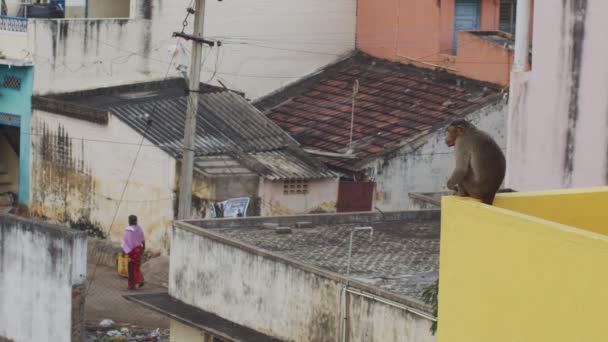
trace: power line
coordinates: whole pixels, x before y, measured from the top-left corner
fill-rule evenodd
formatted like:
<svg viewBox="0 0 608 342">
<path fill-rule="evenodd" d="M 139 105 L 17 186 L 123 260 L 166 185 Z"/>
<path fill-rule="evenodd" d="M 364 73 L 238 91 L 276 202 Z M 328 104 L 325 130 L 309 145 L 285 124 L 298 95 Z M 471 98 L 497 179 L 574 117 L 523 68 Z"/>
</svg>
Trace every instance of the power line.
<svg viewBox="0 0 608 342">
<path fill-rule="evenodd" d="M 116 219 L 120 209 L 120 206 L 124 198 L 124 196 L 128 188 L 129 182 L 134 170 L 145 139 L 146 133 L 152 124 L 154 124 L 153 122 L 149 121 L 146 126 L 145 130 L 140 141 L 136 154 L 134 158 L 128 174 L 118 202 L 116 206 L 116 209 L 109 227 L 107 234 L 109 236 L 112 230 Z M 96 261 L 95 266 L 85 294 L 85 298 L 89 293 L 90 289 L 95 279 L 98 263 L 99 265 L 100 258 Z M 164 79 L 168 77 L 173 60 L 175 58 L 175 54 L 173 54 L 167 68 Z M 155 113 L 158 108 L 159 102 L 156 102 L 152 110 L 152 113 Z M 183 27 L 185 28 L 189 14 L 188 10 L 183 22 L 184 23 Z M 194 0 L 191 0 L 191 6 Z"/>
</svg>

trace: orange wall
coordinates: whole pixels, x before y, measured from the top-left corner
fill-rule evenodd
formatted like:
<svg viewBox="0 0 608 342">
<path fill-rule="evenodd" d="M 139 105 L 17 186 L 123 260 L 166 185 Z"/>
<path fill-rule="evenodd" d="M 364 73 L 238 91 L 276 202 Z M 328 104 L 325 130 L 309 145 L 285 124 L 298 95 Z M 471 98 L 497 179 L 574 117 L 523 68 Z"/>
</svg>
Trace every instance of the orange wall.
<svg viewBox="0 0 608 342">
<path fill-rule="evenodd" d="M 460 44 L 457 57 L 452 55 L 454 22 L 455 0 L 358 0 L 357 32 L 357 49 L 376 57 L 406 63 L 413 63 L 422 67 L 445 67 L 450 71 L 467 77 L 504 85 L 508 84 L 513 52 L 464 32 L 459 33 L 459 41 L 467 44 Z M 486 31 L 497 31 L 499 24 L 499 0 L 481 0 L 480 29 Z"/>
<path fill-rule="evenodd" d="M 505 48 L 495 43 L 490 42 L 468 32 L 459 32 L 459 42 L 468 42 L 459 46 L 458 55 L 455 59 L 454 63 L 451 67 L 456 70 L 459 75 L 483 81 L 499 84 L 505 86 L 509 84 L 511 66 L 513 59 L 513 51 Z"/>
<path fill-rule="evenodd" d="M 413 59 L 436 59 L 439 54 L 451 54 L 454 24 L 454 7 L 455 0 L 358 0 L 357 33 L 357 47 L 362 51 L 377 57 L 398 61 L 407 61 Z M 498 0 L 481 0 L 481 6 L 480 25 L 482 30 L 498 30 Z"/>
</svg>

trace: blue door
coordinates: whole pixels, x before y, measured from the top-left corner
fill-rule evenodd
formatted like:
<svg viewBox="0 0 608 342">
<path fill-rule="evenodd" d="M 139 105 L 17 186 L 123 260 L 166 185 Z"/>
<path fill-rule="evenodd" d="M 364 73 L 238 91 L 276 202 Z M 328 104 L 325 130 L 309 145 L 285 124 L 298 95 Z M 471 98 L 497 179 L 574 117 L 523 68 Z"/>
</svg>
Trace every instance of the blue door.
<svg viewBox="0 0 608 342">
<path fill-rule="evenodd" d="M 458 31 L 469 30 L 479 30 L 480 12 L 480 0 L 455 0 L 455 14 L 454 23 L 453 46 L 453 54 L 455 55 L 457 51 L 458 41 Z"/>
</svg>

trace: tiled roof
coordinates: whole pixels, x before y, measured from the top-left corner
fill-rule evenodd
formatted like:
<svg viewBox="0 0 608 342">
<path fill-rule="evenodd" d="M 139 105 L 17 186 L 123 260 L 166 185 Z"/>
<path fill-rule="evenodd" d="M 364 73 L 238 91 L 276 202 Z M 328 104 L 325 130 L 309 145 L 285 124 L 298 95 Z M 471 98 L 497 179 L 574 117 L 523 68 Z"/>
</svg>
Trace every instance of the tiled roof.
<svg viewBox="0 0 608 342">
<path fill-rule="evenodd" d="M 347 152 L 349 144 L 354 81 L 358 80 L 359 88 L 355 99 L 353 148 L 356 158 L 346 158 L 330 156 L 319 156 L 320 160 L 337 169 L 352 171 L 358 161 L 386 152 L 403 141 L 426 131 L 449 120 L 462 116 L 496 99 L 498 91 L 491 85 L 441 72 L 419 68 L 409 65 L 389 62 L 358 53 L 351 57 L 325 69 L 321 72 L 258 101 L 255 105 L 266 113 L 271 119 L 288 132 L 306 149 L 341 154 Z"/>
<path fill-rule="evenodd" d="M 199 103 L 194 151 L 197 158 L 216 156 L 228 156 L 254 172 L 269 179 L 312 178 L 329 178 L 335 176 L 323 164 L 307 155 L 293 138 L 241 96 L 233 92 L 202 85 Z M 71 106 L 69 116 L 79 118 L 74 112 L 80 110 L 85 112 L 91 110 L 108 112 L 117 117 L 174 158 L 181 159 L 182 153 L 185 116 L 187 105 L 186 83 L 179 78 L 166 81 L 142 83 L 133 85 L 49 96 L 35 101 L 37 108 L 54 112 L 57 108 L 66 107 L 61 103 L 67 103 Z M 258 156 L 268 154 L 277 156 L 272 167 L 266 165 L 265 159 Z"/>
</svg>

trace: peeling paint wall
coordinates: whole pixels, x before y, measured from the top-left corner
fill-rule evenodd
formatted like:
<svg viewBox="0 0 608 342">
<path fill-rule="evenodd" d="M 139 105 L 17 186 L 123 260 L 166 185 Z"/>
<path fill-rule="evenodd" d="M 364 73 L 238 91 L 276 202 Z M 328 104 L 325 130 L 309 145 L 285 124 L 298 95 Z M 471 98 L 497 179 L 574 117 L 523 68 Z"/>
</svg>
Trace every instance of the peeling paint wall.
<svg viewBox="0 0 608 342">
<path fill-rule="evenodd" d="M 280 216 L 307 213 L 312 211 L 335 212 L 338 194 L 339 179 L 313 180 L 308 181 L 308 194 L 284 194 L 284 182 L 280 181 L 260 180 L 260 186 L 261 210 L 262 216 Z"/>
<path fill-rule="evenodd" d="M 128 177 L 142 140 L 141 136 L 118 119 L 110 115 L 108 126 L 35 110 L 33 116 L 31 187 L 32 201 L 31 208 L 35 213 L 63 222 L 84 222 L 100 228 L 113 241 L 121 240 L 129 213 L 137 215 L 146 235 L 147 245 L 156 250 L 165 251 L 169 246 L 168 230 L 173 219 L 173 210 L 175 175 L 175 160 L 150 142 L 144 140 L 132 174 Z M 112 221 L 128 178 L 129 182 L 113 226 Z"/>
<path fill-rule="evenodd" d="M 231 88 L 243 91 L 252 99 L 269 93 L 321 68 L 355 49 L 356 1 L 329 2 L 320 0 L 299 1 L 295 0 L 277 0 L 258 2 L 237 0 L 233 1 L 206 1 L 205 37 L 222 40 L 222 47 L 204 48 L 202 81 L 217 84 L 219 80 Z M 177 40 L 170 37 L 172 32 L 181 30 L 189 0 L 139 0 L 131 5 L 130 19 L 95 19 L 29 20 L 27 38 L 0 30 L 0 46 L 9 46 L 10 58 L 32 58 L 36 65 L 36 94 L 52 93 L 163 78 L 167 71 L 172 75 L 182 75 L 174 68 L 181 64 L 187 66 L 191 63 L 183 47 L 190 49 L 190 42 L 179 41 L 181 47 L 173 60 L 173 66 L 169 66 Z M 193 19 L 191 15 L 186 32 L 192 31 Z M 91 12 L 96 7 L 91 4 Z"/>
<path fill-rule="evenodd" d="M 0 216 L 0 318 L 0 341 L 5 338 L 17 341 L 71 341 L 72 324 L 72 289 L 86 282 L 86 234 L 55 226 L 44 224 L 10 216 Z"/>
<path fill-rule="evenodd" d="M 366 165 L 364 169 L 370 180 L 376 182 L 375 206 L 384 211 L 416 209 L 415 203 L 407 194 L 413 192 L 435 192 L 447 190 L 446 183 L 454 168 L 453 149 L 445 146 L 445 129 L 441 128 L 407 145 L 394 153 L 386 155 L 383 159 L 379 159 Z M 487 106 L 466 116 L 465 119 L 487 132 L 495 139 L 500 146 L 506 149 L 506 122 L 508 106 L 505 100 L 498 100 L 496 104 Z"/>
<path fill-rule="evenodd" d="M 217 241 L 201 235 L 175 228 L 172 237 L 173 249 L 170 258 L 169 291 L 170 295 L 186 303 L 218 315 L 233 322 L 286 341 L 303 342 L 339 341 L 340 323 L 340 293 L 344 284 L 340 281 L 308 271 L 291 264 Z M 349 333 L 351 342 L 367 342 L 371 341 L 430 342 L 435 341 L 429 332 L 430 321 L 403 312 L 376 301 L 358 298 L 352 301 L 350 307 L 351 316 Z"/>
<path fill-rule="evenodd" d="M 507 186 L 519 190 L 533 190 L 604 185 L 608 183 L 608 100 L 606 96 L 608 90 L 608 48 L 605 42 L 605 34 L 608 24 L 602 14 L 608 11 L 608 2 L 601 0 L 564 0 L 558 4 L 536 1 L 534 13 L 542 13 L 543 20 L 534 20 L 532 68 L 529 72 L 514 74 L 511 89 L 512 101 L 509 118 L 509 153 L 507 159 Z"/>
</svg>

